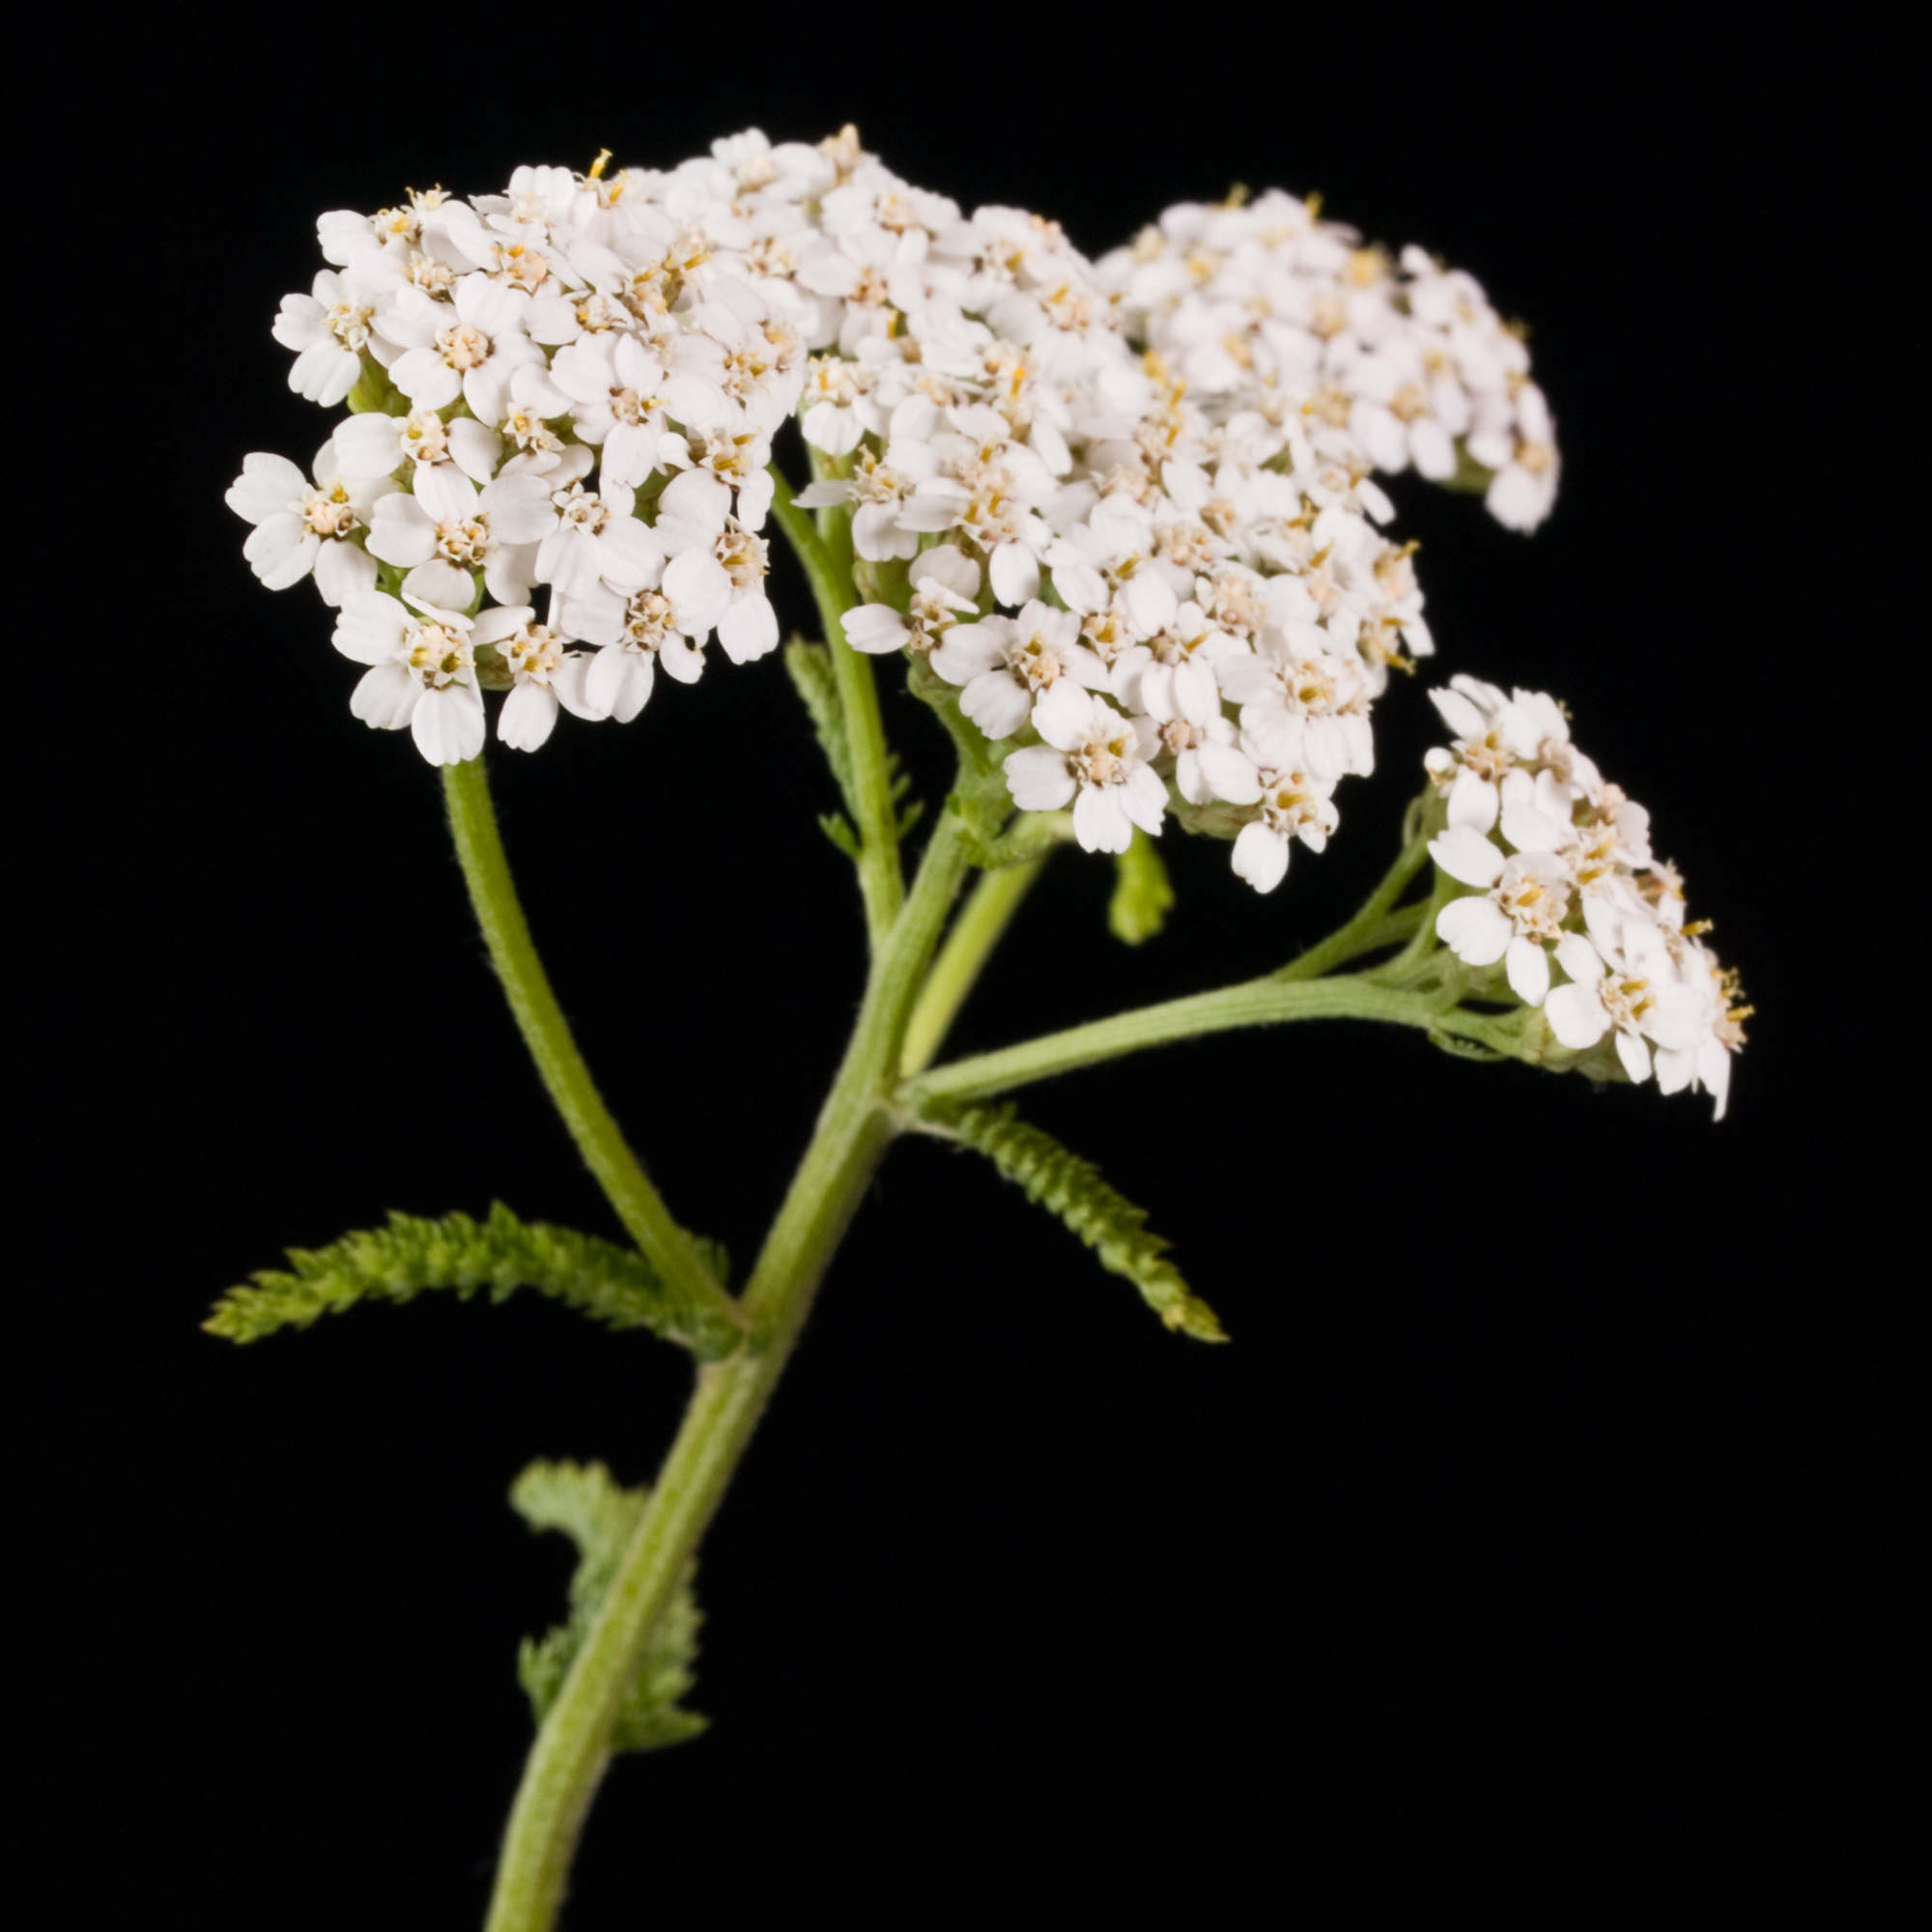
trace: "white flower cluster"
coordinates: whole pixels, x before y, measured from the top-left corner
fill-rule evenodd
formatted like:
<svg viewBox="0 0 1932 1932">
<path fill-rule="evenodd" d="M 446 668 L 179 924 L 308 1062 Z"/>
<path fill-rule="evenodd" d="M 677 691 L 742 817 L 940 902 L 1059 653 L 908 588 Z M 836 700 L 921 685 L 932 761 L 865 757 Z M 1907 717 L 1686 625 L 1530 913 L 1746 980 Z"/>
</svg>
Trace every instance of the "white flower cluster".
<svg viewBox="0 0 1932 1932">
<path fill-rule="evenodd" d="M 1456 739 L 1427 754 L 1428 770 L 1446 801 L 1448 827 L 1428 847 L 1441 872 L 1474 890 L 1441 907 L 1436 935 L 1463 962 L 1481 969 L 1504 962 L 1509 986 L 1528 1006 L 1542 1009 L 1555 1040 L 1572 1051 L 1587 1051 L 1609 1036 L 1629 1078 L 1641 1083 L 1654 1070 L 1663 1093 L 1700 1086 L 1716 1097 L 1718 1118 L 1724 1113 L 1732 1055 L 1742 1043 L 1749 1008 L 1741 1005 L 1735 974 L 1722 968 L 1699 936 L 1709 925 L 1686 922 L 1683 880 L 1673 867 L 1652 856 L 1648 811 L 1623 794 L 1571 740 L 1567 715 L 1550 696 L 1459 676 L 1431 695 Z"/>
<path fill-rule="evenodd" d="M 1026 810 L 1072 808 L 1076 836 L 1088 850 L 1124 851 L 1136 826 L 1156 834 L 1171 804 L 1190 825 L 1235 836 L 1234 869 L 1264 892 L 1283 879 L 1294 838 L 1319 850 L 1336 825 L 1335 785 L 1374 763 L 1368 712 L 1395 665 L 1432 648 L 1408 554 L 1379 532 L 1392 508 L 1358 455 L 1324 452 L 1294 412 L 1204 412 L 1163 361 L 1129 339 L 1125 310 L 1054 224 L 1017 210 L 985 207 L 966 219 L 952 202 L 914 189 L 853 146 L 820 205 L 824 241 L 798 252 L 797 281 L 838 307 L 820 327 L 840 352 L 812 358 L 802 421 L 822 478 L 798 497 L 806 506 L 850 505 L 862 578 L 877 594 L 846 618 L 846 639 L 862 652 L 910 651 L 960 691 L 963 713 L 992 741 L 1022 739 L 1004 763 L 1013 801 Z"/>
<path fill-rule="evenodd" d="M 849 506 L 865 603 L 844 621 L 855 648 L 923 657 L 1004 758 L 1011 798 L 1024 810 L 1071 810 L 1084 847 L 1118 852 L 1167 816 L 1234 838 L 1234 869 L 1263 892 L 1280 883 L 1294 839 L 1319 850 L 1337 824 L 1336 784 L 1373 766 L 1370 708 L 1391 671 L 1433 649 L 1408 551 L 1381 533 L 1392 507 L 1371 473 L 1377 463 L 1440 467 L 1426 437 L 1385 449 L 1362 400 L 1434 328 L 1454 367 L 1430 392 L 1471 440 L 1527 421 L 1520 348 L 1456 276 L 1408 274 L 1401 298 L 1376 290 L 1342 232 L 1280 195 L 1239 209 L 1169 211 L 1158 243 L 1088 264 L 1055 224 L 1016 209 L 960 207 L 895 177 L 846 131 L 811 148 L 740 134 L 667 173 L 519 168 L 504 194 L 462 201 L 433 190 L 375 215 L 329 213 L 318 226 L 328 268 L 276 323 L 301 394 L 355 411 L 323 450 L 312 480 L 280 457 L 251 456 L 228 500 L 256 526 L 245 550 L 260 577 L 278 588 L 308 575 L 341 611 L 335 644 L 367 668 L 353 706 L 372 725 L 410 726 L 426 756 L 452 763 L 481 749 L 486 685 L 508 690 L 497 734 L 522 749 L 544 742 L 558 711 L 629 720 L 648 698 L 657 667 L 694 681 L 712 633 L 734 663 L 764 655 L 779 639 L 764 582 L 771 437 L 796 411 L 819 476 L 800 503 Z M 1248 319 L 1249 348 L 1202 373 L 1199 317 L 1231 302 Z M 1304 319 L 1315 360 L 1296 360 L 1268 302 Z M 1336 382 L 1353 383 L 1350 430 L 1323 400 Z M 1365 291 L 1331 330 L 1324 304 L 1359 281 Z M 1302 211 L 1298 241 L 1284 240 L 1283 210 Z M 1162 294 L 1179 263 L 1186 294 Z"/>
<path fill-rule="evenodd" d="M 336 647 L 368 668 L 352 700 L 355 715 L 384 728 L 410 726 L 425 757 L 446 764 L 475 756 L 485 737 L 484 686 L 508 690 L 497 728 L 505 744 L 532 750 L 550 735 L 560 704 L 582 718 L 634 718 L 649 696 L 658 663 L 678 681 L 695 681 L 712 634 L 734 664 L 764 656 L 780 637 L 765 586 L 770 440 L 798 405 L 817 306 L 717 246 L 717 208 L 750 196 L 779 214 L 833 183 L 835 165 L 811 148 L 774 150 L 753 134 L 668 176 L 519 167 L 504 194 L 461 201 L 435 189 L 375 215 L 330 213 L 317 226 L 328 269 L 282 304 L 274 334 L 297 354 L 290 384 L 309 400 L 356 410 L 321 450 L 312 480 L 283 457 L 251 454 L 227 500 L 255 527 L 244 552 L 262 582 L 280 589 L 310 576 L 340 611 Z M 549 589 L 545 623 L 533 603 L 538 585 Z"/>
<path fill-rule="evenodd" d="M 1319 220 L 1320 201 L 1271 190 L 1251 201 L 1173 206 L 1130 245 L 1101 259 L 1098 277 L 1123 302 L 1127 329 L 1156 350 L 1217 421 L 1254 413 L 1272 423 L 1299 419 L 1320 457 L 1394 473 L 1410 467 L 1434 481 L 1487 478 L 1487 507 L 1506 526 L 1528 531 L 1547 518 L 1554 500 L 1559 464 L 1548 404 L 1531 377 L 1521 332 L 1500 321 L 1476 279 L 1409 245 L 1395 259 L 1344 225 Z"/>
</svg>

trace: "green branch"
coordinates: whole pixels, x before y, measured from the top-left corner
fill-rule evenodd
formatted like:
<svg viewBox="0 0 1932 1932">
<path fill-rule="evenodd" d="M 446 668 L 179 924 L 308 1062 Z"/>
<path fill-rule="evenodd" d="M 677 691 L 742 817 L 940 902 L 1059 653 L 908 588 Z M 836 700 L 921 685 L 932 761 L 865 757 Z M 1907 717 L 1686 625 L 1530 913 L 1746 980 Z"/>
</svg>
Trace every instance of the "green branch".
<svg viewBox="0 0 1932 1932">
<path fill-rule="evenodd" d="M 1420 921 L 1419 908 L 1391 909 L 1427 859 L 1429 842 L 1441 831 L 1440 811 L 1428 810 L 1434 795 L 1419 813 L 1410 808 L 1419 824 L 1396 861 L 1356 915 L 1350 921 L 1280 970 L 1276 977 L 1283 980 L 1311 980 L 1331 972 L 1333 968 L 1376 948 L 1411 938 Z M 1435 939 L 1432 923 L 1428 939 Z"/>
<path fill-rule="evenodd" d="M 713 1275 L 689 1235 L 675 1223 L 598 1093 L 549 982 L 516 893 L 480 757 L 443 770 L 443 789 L 458 858 L 487 947 L 520 1031 L 546 1088 L 581 1154 L 634 1241 L 663 1279 L 690 1305 L 709 1305 L 717 1319 L 737 1323 L 738 1307 Z"/>
<path fill-rule="evenodd" d="M 1351 976 L 1327 980 L 1289 981 L 1267 978 L 1135 1009 L 939 1067 L 906 1083 L 906 1099 L 915 1112 L 923 1112 L 935 1103 L 961 1102 L 1004 1093 L 1067 1071 L 1162 1044 L 1222 1031 L 1319 1017 L 1380 1018 L 1420 1025 L 1438 1021 L 1438 1007 L 1419 995 L 1378 985 L 1365 979 Z"/>
<path fill-rule="evenodd" d="M 853 581 L 849 552 L 849 515 L 838 511 L 836 530 L 844 537 L 843 547 L 831 543 L 796 504 L 790 485 L 775 463 L 773 514 L 807 573 L 823 628 L 842 713 L 851 799 L 860 840 L 859 870 L 870 936 L 876 951 L 897 915 L 904 898 L 892 765 L 885 741 L 876 688 L 869 662 L 845 639 L 843 618 L 860 601 Z"/>
<path fill-rule="evenodd" d="M 1413 989 L 1382 983 L 1371 973 L 1309 981 L 1267 978 L 1136 1009 L 936 1068 L 904 1083 L 900 1102 L 914 1112 L 1005 1093 L 1049 1077 L 1162 1044 L 1235 1029 L 1334 1016 L 1377 1020 L 1419 1028 L 1435 1037 L 1464 1040 L 1513 1058 L 1527 1057 L 1520 1013 L 1479 1014 L 1458 1007 L 1456 988 Z"/>
<path fill-rule="evenodd" d="M 1046 863 L 1046 854 L 1026 863 L 984 873 L 957 918 L 921 991 L 907 1026 L 898 1068 L 902 1075 L 920 1074 L 930 1065 L 991 953 Z"/>
</svg>

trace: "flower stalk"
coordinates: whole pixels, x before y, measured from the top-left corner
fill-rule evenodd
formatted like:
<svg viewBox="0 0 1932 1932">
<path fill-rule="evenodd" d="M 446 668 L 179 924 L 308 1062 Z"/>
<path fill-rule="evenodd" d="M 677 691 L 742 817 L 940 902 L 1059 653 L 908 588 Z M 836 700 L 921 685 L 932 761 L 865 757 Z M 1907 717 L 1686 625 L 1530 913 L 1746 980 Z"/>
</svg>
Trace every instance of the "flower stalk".
<svg viewBox="0 0 1932 1932">
<path fill-rule="evenodd" d="M 1009 867 L 983 873 L 948 935 L 910 1016 L 898 1066 L 902 1077 L 916 1076 L 929 1066 L 987 961 L 1045 865 L 1048 854 Z"/>
<path fill-rule="evenodd" d="M 481 756 L 442 770 L 443 791 L 456 853 L 491 958 L 526 1046 L 581 1155 L 633 1240 L 662 1275 L 736 1323 L 744 1318 L 674 1219 L 605 1103 L 575 1040 L 533 943 L 502 844 Z"/>
<path fill-rule="evenodd" d="M 965 867 L 963 828 L 949 814 L 933 833 L 912 890 L 872 964 L 859 1017 L 812 1137 L 762 1248 L 739 1305 L 752 1330 L 749 1347 L 731 1359 L 700 1368 L 691 1404 L 594 1624 L 537 1733 L 506 1832 L 487 1932 L 549 1932 L 560 1906 L 575 1845 L 610 1755 L 611 1725 L 646 1643 L 718 1506 L 789 1357 L 826 1267 L 895 1130 L 889 1103 L 910 1014 Z"/>
<path fill-rule="evenodd" d="M 1371 973 L 1297 981 L 1269 977 L 1145 1007 L 940 1066 L 906 1082 L 902 1098 L 909 1107 L 971 1100 L 1007 1093 L 1046 1078 L 1157 1046 L 1219 1032 L 1316 1018 L 1350 1017 L 1449 1030 L 1490 1044 L 1495 1026 L 1486 1016 L 1455 1010 L 1455 997 L 1384 985 Z"/>
</svg>

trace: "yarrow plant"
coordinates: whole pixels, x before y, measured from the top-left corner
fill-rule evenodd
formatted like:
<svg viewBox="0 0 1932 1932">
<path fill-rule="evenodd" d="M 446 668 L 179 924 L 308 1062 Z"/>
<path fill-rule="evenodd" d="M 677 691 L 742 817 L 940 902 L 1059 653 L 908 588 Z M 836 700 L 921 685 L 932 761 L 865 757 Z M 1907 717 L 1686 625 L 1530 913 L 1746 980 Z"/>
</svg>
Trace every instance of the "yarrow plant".
<svg viewBox="0 0 1932 1932">
<path fill-rule="evenodd" d="M 1526 532 L 1550 513 L 1560 472 L 1551 419 L 1522 342 L 1471 278 L 1411 246 L 1393 256 L 1284 191 L 1172 208 L 1131 242 L 1091 262 L 1040 214 L 959 204 L 898 179 L 845 130 L 812 147 L 741 133 L 667 171 L 518 167 L 501 194 L 410 192 L 396 208 L 321 218 L 323 268 L 274 323 L 297 392 L 342 414 L 307 472 L 280 455 L 250 455 L 227 500 L 253 527 L 243 554 L 271 589 L 310 580 L 335 612 L 334 648 L 362 668 L 349 709 L 440 767 L 455 844 L 495 965 L 549 1094 L 631 1239 L 629 1247 L 512 1215 L 396 1217 L 229 1292 L 209 1327 L 242 1342 L 365 1299 L 532 1287 L 613 1326 L 644 1326 L 691 1350 L 699 1367 L 688 1414 L 652 1489 L 622 1491 L 599 1465 L 532 1464 L 511 1500 L 581 1549 L 568 1620 L 520 1660 L 538 1730 L 506 1833 L 489 1926 L 529 1932 L 555 1922 L 577 1837 L 609 1757 L 694 1736 L 692 1562 L 866 1183 L 896 1135 L 928 1133 L 980 1152 L 1066 1224 L 1173 1328 L 1207 1342 L 1223 1332 L 1129 1202 L 1001 1097 L 1032 1082 L 1169 1040 L 1325 1015 L 1406 1023 L 1455 1053 L 1725 1097 L 1747 1009 L 1653 841 L 1649 817 L 1577 746 L 1558 701 L 1458 675 L 1430 693 L 1444 724 L 1394 864 L 1343 928 L 1271 974 L 941 1065 L 948 1029 L 1054 847 L 1113 855 L 1113 930 L 1131 944 L 1157 930 L 1172 897 L 1154 842 L 1174 829 L 1226 841 L 1234 873 L 1264 895 L 1340 832 L 1346 782 L 1375 769 L 1375 704 L 1435 649 L 1412 559 L 1378 476 L 1411 469 Z M 804 564 L 823 639 L 782 648 L 843 803 L 821 823 L 857 870 L 872 954 L 861 1013 L 812 1139 L 750 1274 L 735 1291 L 723 1249 L 678 1225 L 604 1105 L 560 1013 L 521 912 L 484 779 L 489 736 L 518 753 L 548 747 L 560 721 L 634 723 L 657 692 L 780 650 L 767 575 L 776 532 Z M 894 659 L 953 746 L 958 773 L 907 882 L 903 856 L 920 815 L 884 738 L 873 664 Z M 796 487 L 773 453 L 794 423 L 811 473 Z"/>
</svg>

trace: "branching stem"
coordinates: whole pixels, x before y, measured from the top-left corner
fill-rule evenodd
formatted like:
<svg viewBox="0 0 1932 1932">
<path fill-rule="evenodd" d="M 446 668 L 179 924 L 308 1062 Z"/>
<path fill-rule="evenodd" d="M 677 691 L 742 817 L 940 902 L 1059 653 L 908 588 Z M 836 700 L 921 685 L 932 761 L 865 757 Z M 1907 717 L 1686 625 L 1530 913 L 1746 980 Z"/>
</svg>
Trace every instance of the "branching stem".
<svg viewBox="0 0 1932 1932">
<path fill-rule="evenodd" d="M 602 1104 L 552 992 L 516 897 L 479 759 L 444 774 L 451 824 L 479 921 L 523 1036 L 577 1144 L 639 1246 L 659 1268 L 702 1285 L 749 1333 L 737 1353 L 700 1367 L 691 1403 L 596 1617 L 537 1733 L 507 1826 L 487 1932 L 553 1932 L 577 1842 L 609 1758 L 611 1728 L 643 1653 L 737 1467 L 798 1338 L 822 1277 L 867 1182 L 914 1099 L 972 1100 L 1151 1045 L 1236 1027 L 1334 1015 L 1423 1026 L 1436 1038 L 1508 1050 L 1510 1021 L 1461 1010 L 1453 983 L 1421 984 L 1435 909 L 1395 905 L 1424 857 L 1426 838 L 1416 837 L 1355 918 L 1278 975 L 1141 1009 L 932 1070 L 929 1063 L 1044 860 L 986 873 L 933 963 L 975 838 L 957 811 L 941 813 L 908 895 L 900 871 L 888 760 L 869 666 L 844 642 L 841 618 L 854 600 L 849 557 L 825 542 L 778 477 L 775 511 L 811 578 L 837 673 L 850 749 L 872 956 L 860 1014 L 815 1129 L 739 1302 L 712 1281 Z M 1321 979 L 1331 966 L 1407 938 L 1410 947 L 1386 969 Z"/>
<path fill-rule="evenodd" d="M 1045 864 L 1047 856 L 984 873 L 961 911 L 930 971 L 908 1024 L 898 1069 L 903 1077 L 918 1074 L 929 1066 L 987 960 Z"/>
<path fill-rule="evenodd" d="M 1282 980 L 1312 980 L 1331 972 L 1335 967 L 1378 947 L 1409 938 L 1416 932 L 1420 915 L 1412 908 L 1397 913 L 1390 910 L 1428 857 L 1428 844 L 1438 829 L 1424 815 L 1423 828 L 1412 837 L 1374 893 L 1350 921 L 1280 970 L 1275 977 Z"/>
<path fill-rule="evenodd" d="M 965 867 L 963 827 L 948 813 L 933 832 L 910 895 L 873 960 L 859 1018 L 814 1133 L 747 1285 L 742 1305 L 753 1327 L 750 1348 L 728 1360 L 700 1369 L 694 1398 L 591 1630 L 538 1732 L 507 1829 L 487 1932 L 550 1932 L 559 1909 L 577 1838 L 609 1758 L 611 1726 L 648 1639 L 720 1501 L 789 1356 L 825 1268 L 895 1128 L 888 1104 L 910 1012 Z"/>
</svg>

